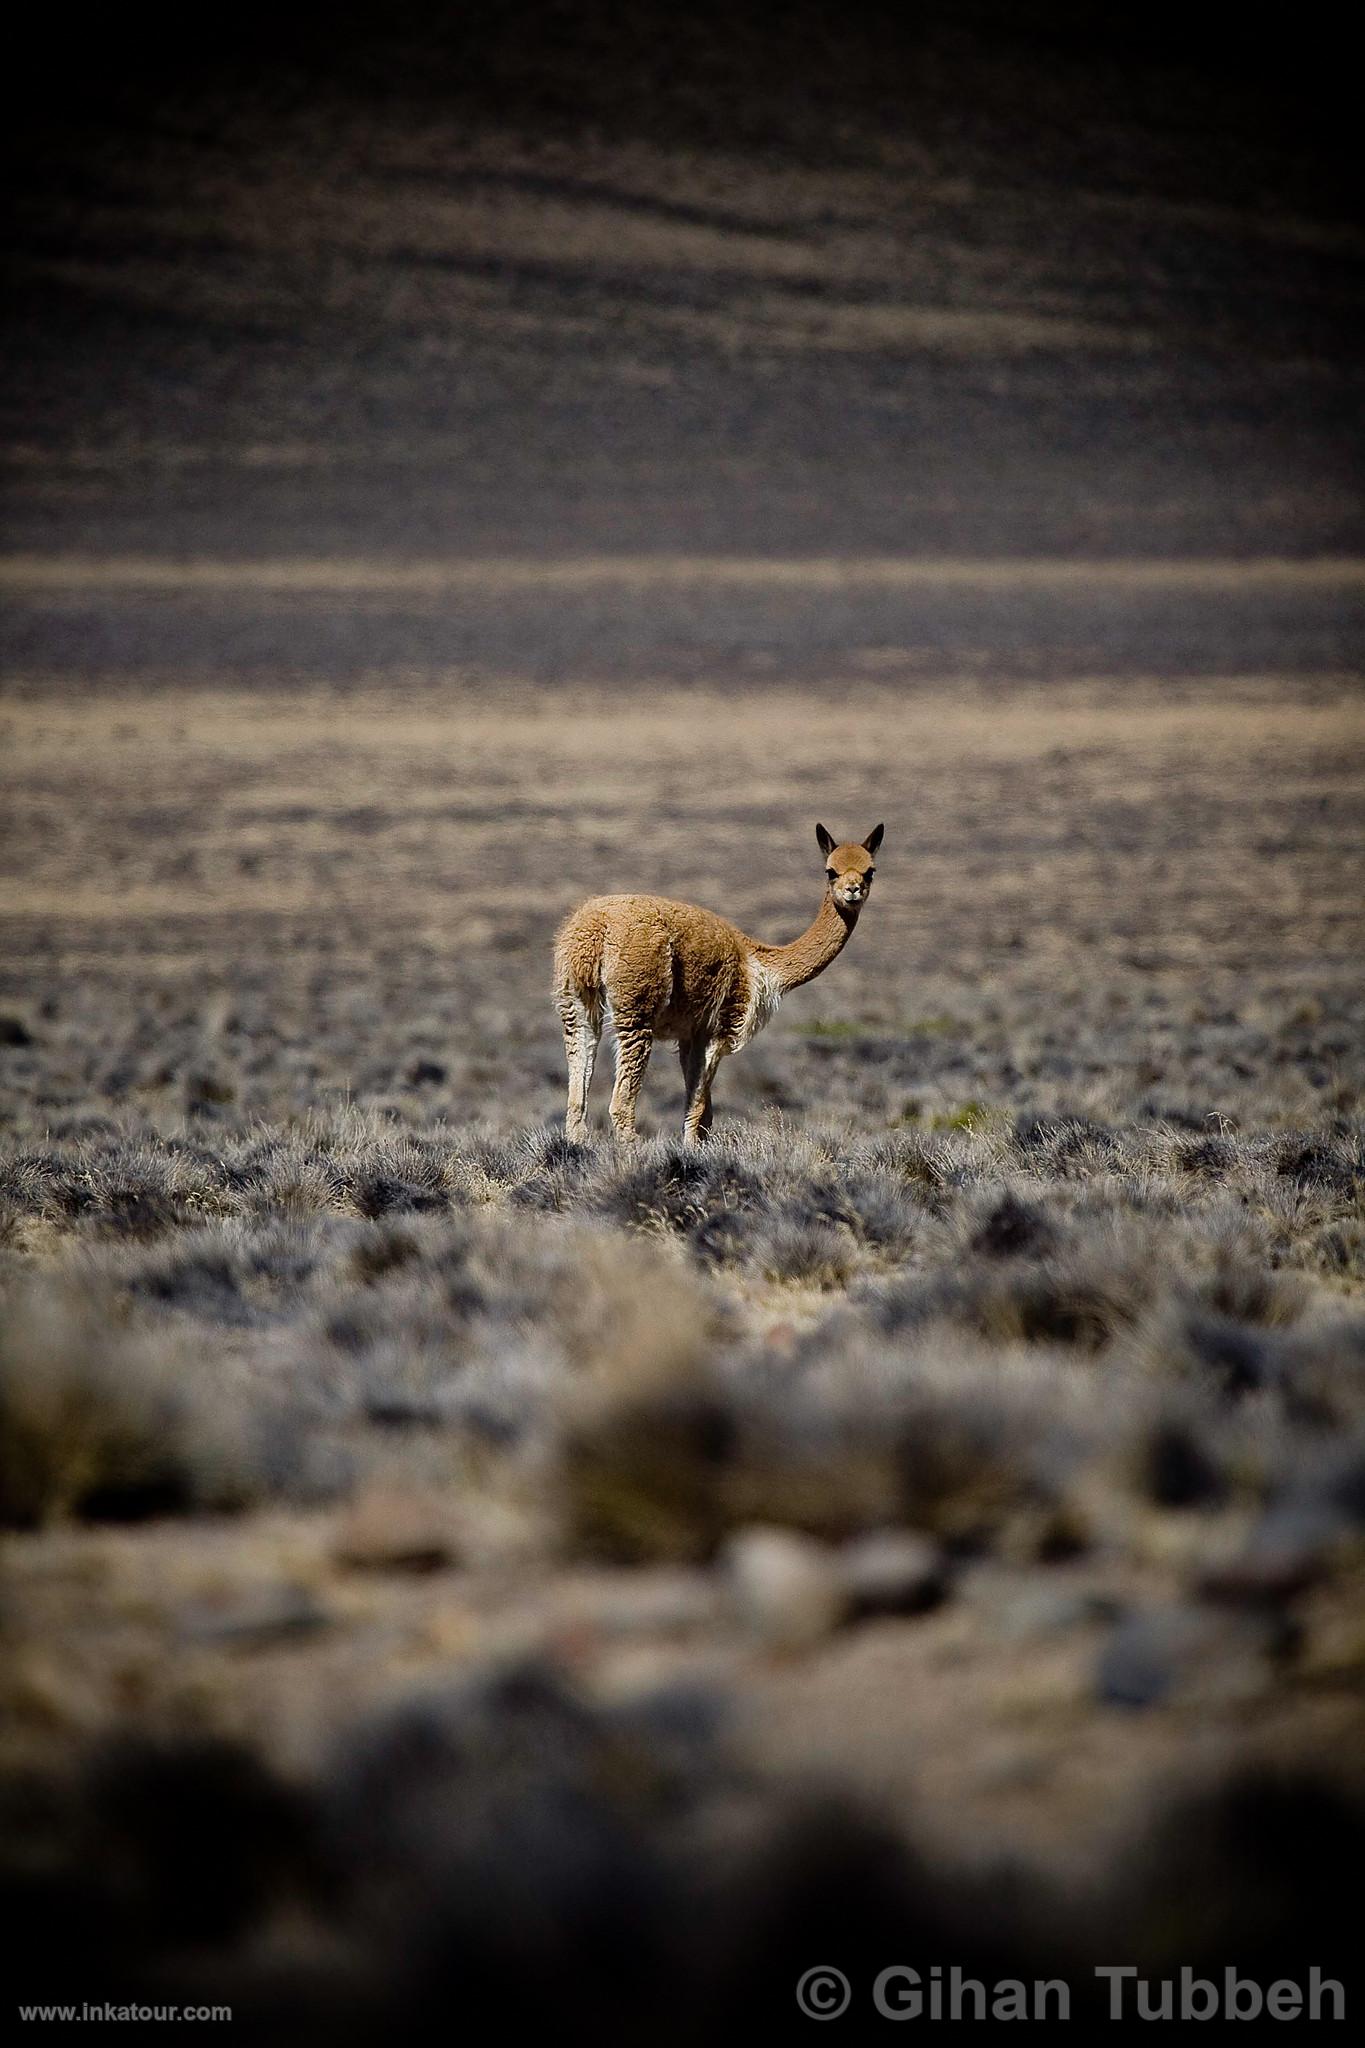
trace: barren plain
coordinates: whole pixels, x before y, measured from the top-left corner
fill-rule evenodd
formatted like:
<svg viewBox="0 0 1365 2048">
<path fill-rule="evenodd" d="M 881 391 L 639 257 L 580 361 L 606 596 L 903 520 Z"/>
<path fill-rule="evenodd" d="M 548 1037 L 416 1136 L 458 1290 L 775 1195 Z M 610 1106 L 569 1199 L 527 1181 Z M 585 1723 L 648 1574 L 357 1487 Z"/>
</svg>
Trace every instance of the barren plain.
<svg viewBox="0 0 1365 2048">
<path fill-rule="evenodd" d="M 601 40 L 449 47 L 413 30 L 346 45 L 329 72 L 123 91 L 47 110 L 20 179 L 0 442 L 6 482 L 0 843 L 0 1783 L 5 1911 L 28 1997 L 223 1996 L 262 2030 L 378 2039 L 486 1992 L 508 2017 L 667 2040 L 790 2018 L 800 1971 L 829 1959 L 860 1987 L 902 1955 L 1084 1985 L 1092 1961 L 1345 1972 L 1355 1934 L 1335 1873 L 1365 1842 L 1365 812 L 1358 334 L 1363 240 L 1269 81 L 1002 27 L 978 7 L 875 64 L 799 8 L 816 91 L 768 91 L 738 29 L 669 22 L 677 78 L 659 86 L 647 37 L 616 22 L 618 94 L 601 86 Z M 635 1151 L 594 1143 L 568 1149 L 548 954 L 557 919 L 586 892 L 640 888 L 696 899 L 777 940 L 809 921 L 822 881 L 814 824 L 856 836 L 887 823 L 874 897 L 846 954 L 718 1077 L 713 1142 L 685 1155 L 672 1050 L 654 1058 Z"/>
</svg>

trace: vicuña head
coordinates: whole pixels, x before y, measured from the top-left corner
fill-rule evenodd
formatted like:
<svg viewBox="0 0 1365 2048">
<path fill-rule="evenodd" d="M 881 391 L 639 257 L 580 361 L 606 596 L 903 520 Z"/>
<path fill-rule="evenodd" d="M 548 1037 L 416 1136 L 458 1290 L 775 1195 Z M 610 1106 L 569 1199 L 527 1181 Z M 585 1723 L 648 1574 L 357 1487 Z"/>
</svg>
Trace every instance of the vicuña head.
<svg viewBox="0 0 1365 2048">
<path fill-rule="evenodd" d="M 566 1133 L 573 1142 L 586 1138 L 588 1094 L 604 1021 L 614 1028 L 618 1056 L 609 1113 L 618 1139 L 633 1140 L 637 1099 L 653 1045 L 658 1038 L 677 1042 L 686 1092 L 684 1141 L 696 1143 L 711 1129 L 711 1085 L 721 1057 L 740 1049 L 771 1019 L 784 995 L 821 974 L 846 944 L 871 891 L 884 826 L 879 824 L 864 841 L 838 843 L 822 824 L 815 827 L 827 886 L 810 928 L 788 944 L 771 945 L 752 940 L 722 915 L 651 894 L 592 897 L 571 914 L 558 933 L 555 950 L 556 1000 L 564 1030 L 569 1076 Z"/>
</svg>

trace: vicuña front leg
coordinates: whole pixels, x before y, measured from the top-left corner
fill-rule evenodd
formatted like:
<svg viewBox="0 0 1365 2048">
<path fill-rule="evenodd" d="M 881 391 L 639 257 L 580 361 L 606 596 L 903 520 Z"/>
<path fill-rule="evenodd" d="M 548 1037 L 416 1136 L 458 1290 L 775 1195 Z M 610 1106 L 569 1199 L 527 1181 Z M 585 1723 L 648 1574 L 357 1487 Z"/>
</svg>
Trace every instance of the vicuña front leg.
<svg viewBox="0 0 1365 2048">
<path fill-rule="evenodd" d="M 684 1072 L 687 1094 L 683 1136 L 685 1144 L 698 1144 L 710 1132 L 712 1117 L 711 1088 L 715 1072 L 724 1051 L 719 1043 L 690 1044 L 684 1055 Z"/>
<path fill-rule="evenodd" d="M 587 1106 L 601 1029 L 600 1019 L 592 1016 L 586 1003 L 576 996 L 566 996 L 560 1001 L 559 1009 L 563 1026 L 568 1074 L 568 1097 L 566 1111 L 566 1137 L 573 1143 L 583 1142 L 588 1137 Z"/>
<path fill-rule="evenodd" d="M 617 1024 L 616 1075 L 610 1106 L 610 1116 L 617 1138 L 624 1143 L 634 1142 L 636 1134 L 635 1119 L 637 1102 L 652 1048 L 652 1034 L 647 1028 L 623 1029 Z"/>
</svg>

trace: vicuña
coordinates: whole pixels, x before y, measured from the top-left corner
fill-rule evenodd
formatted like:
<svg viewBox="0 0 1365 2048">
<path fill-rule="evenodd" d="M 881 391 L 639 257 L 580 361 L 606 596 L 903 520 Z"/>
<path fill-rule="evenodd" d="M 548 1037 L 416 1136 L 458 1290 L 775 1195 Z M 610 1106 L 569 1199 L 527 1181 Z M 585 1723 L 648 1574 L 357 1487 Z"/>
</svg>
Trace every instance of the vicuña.
<svg viewBox="0 0 1365 2048">
<path fill-rule="evenodd" d="M 846 945 L 868 897 L 885 828 L 880 823 L 863 842 L 838 844 L 821 824 L 815 834 L 825 862 L 826 889 L 811 927 L 787 945 L 754 941 L 724 917 L 697 906 L 651 895 L 609 895 L 590 898 L 571 914 L 558 933 L 555 951 L 556 1003 L 563 1024 L 568 1070 L 567 1137 L 577 1143 L 587 1136 L 587 1103 L 603 1024 L 610 1023 L 616 1037 L 616 1072 L 609 1113 L 618 1139 L 634 1140 L 637 1101 L 653 1044 L 659 1039 L 677 1042 L 685 1086 L 684 1143 L 698 1143 L 712 1126 L 711 1088 L 719 1060 L 743 1047 L 772 1017 L 784 995 L 822 973 Z"/>
</svg>

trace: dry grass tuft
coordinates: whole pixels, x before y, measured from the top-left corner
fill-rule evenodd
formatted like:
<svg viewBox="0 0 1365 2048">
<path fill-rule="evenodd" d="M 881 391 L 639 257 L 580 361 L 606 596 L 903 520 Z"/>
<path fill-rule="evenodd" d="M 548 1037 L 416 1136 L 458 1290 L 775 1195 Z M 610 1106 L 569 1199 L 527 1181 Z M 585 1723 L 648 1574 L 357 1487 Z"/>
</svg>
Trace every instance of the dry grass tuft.
<svg viewBox="0 0 1365 2048">
<path fill-rule="evenodd" d="M 0 1330 L 0 1522 L 27 1529 L 70 1516 L 119 1521 L 241 1505 L 246 1493 L 246 1474 L 221 1413 L 216 1413 L 211 1387 L 192 1373 L 187 1347 L 135 1323 L 128 1304 L 111 1289 L 79 1280 L 36 1279 L 13 1289 Z"/>
</svg>

